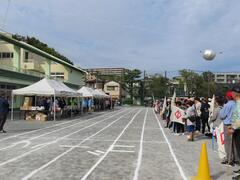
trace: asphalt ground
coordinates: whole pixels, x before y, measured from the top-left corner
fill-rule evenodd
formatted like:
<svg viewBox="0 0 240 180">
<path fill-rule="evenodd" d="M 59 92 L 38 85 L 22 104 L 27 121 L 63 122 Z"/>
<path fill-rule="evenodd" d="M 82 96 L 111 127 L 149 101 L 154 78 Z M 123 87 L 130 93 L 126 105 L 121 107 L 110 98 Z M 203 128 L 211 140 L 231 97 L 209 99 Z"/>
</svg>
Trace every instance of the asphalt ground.
<svg viewBox="0 0 240 180">
<path fill-rule="evenodd" d="M 218 155 L 212 147 L 212 141 L 206 137 L 202 136 L 197 137 L 194 142 L 187 142 L 186 136 L 174 136 L 169 129 L 163 128 L 164 122 L 155 114 L 151 108 L 135 107 L 129 107 L 112 111 L 93 113 L 87 116 L 80 117 L 70 120 L 51 122 L 53 121 L 46 122 L 8 121 L 5 129 L 9 132 L 5 134 L 0 134 L 0 180 L 54 179 L 61 180 L 71 179 L 112 180 L 124 179 L 143 180 L 154 179 L 152 180 L 170 179 L 174 180 L 189 179 L 197 174 L 198 165 L 201 147 L 202 142 L 207 142 L 208 155 L 212 179 L 221 179 L 228 180 L 234 175 L 232 172 L 234 168 L 221 165 Z"/>
</svg>

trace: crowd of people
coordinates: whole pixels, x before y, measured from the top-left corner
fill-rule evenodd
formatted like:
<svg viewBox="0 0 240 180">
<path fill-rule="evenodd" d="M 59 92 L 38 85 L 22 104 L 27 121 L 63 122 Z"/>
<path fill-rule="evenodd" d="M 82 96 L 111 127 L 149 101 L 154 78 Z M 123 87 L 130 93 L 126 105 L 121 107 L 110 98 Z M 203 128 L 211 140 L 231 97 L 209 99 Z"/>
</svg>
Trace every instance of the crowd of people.
<svg viewBox="0 0 240 180">
<path fill-rule="evenodd" d="M 164 100 L 167 102 L 157 100 L 154 104 L 154 109 L 156 113 L 160 114 L 161 118 L 165 121 L 165 128 L 169 128 L 175 135 L 187 135 L 187 141 L 193 141 L 202 134 L 203 135 L 211 138 L 214 136 L 216 140 L 215 129 L 220 126 L 221 123 L 223 123 L 224 143 L 224 147 L 225 153 L 224 157 L 221 162 L 222 164 L 230 166 L 240 165 L 240 99 L 240 86 L 235 86 L 234 88 L 227 92 L 225 96 L 217 96 L 213 99 L 207 98 L 200 98 L 196 97 L 192 98 L 175 98 Z M 180 108 L 184 113 L 181 118 L 181 122 L 176 122 L 171 120 L 173 106 Z M 239 174 L 232 179 L 240 179 L 240 173 L 240 169 L 234 172 Z"/>
</svg>

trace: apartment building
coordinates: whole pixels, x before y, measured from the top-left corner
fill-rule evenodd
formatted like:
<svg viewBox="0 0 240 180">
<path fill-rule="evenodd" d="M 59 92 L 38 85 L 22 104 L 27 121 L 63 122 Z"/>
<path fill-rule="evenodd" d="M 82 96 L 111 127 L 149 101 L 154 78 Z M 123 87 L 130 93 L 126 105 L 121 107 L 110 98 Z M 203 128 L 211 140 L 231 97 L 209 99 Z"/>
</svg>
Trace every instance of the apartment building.
<svg viewBox="0 0 240 180">
<path fill-rule="evenodd" d="M 217 83 L 222 84 L 226 83 L 230 84 L 239 83 L 240 81 L 240 72 L 230 72 L 226 73 L 214 73 L 214 82 Z"/>
<path fill-rule="evenodd" d="M 94 68 L 90 69 L 86 69 L 86 71 L 92 74 L 98 75 L 97 74 L 101 75 L 105 76 L 104 75 L 108 76 L 109 75 L 116 76 L 120 76 L 122 77 L 127 70 L 128 69 L 122 68 Z"/>
</svg>

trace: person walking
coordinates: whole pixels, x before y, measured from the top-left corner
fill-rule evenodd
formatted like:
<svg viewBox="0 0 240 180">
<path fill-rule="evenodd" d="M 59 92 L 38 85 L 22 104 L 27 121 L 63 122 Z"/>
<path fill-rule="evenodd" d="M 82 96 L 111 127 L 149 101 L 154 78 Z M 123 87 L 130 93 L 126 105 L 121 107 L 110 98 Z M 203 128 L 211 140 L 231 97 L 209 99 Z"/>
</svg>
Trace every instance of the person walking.
<svg viewBox="0 0 240 180">
<path fill-rule="evenodd" d="M 9 112 L 9 104 L 7 100 L 5 99 L 3 95 L 1 95 L 0 98 L 0 133 L 6 133 L 6 132 L 3 128 L 5 124 L 7 117 L 7 116 Z"/>
</svg>

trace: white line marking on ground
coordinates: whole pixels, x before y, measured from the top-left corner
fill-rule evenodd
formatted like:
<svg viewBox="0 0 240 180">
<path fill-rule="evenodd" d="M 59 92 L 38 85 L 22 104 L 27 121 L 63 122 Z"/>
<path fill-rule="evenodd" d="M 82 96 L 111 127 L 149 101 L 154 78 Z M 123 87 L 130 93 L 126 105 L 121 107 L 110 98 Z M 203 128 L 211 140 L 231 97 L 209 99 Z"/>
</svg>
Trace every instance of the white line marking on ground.
<svg viewBox="0 0 240 180">
<path fill-rule="evenodd" d="M 112 142 L 115 140 L 100 139 L 90 139 L 87 141 L 91 141 L 104 142 Z M 164 144 L 167 142 L 165 141 L 143 141 L 143 143 L 147 143 L 160 144 Z M 127 142 L 136 143 L 140 143 L 140 141 L 138 140 L 120 140 L 117 142 Z M 63 139 L 65 140 L 76 141 L 80 141 L 84 139 L 72 138 L 65 138 L 67 139 Z M 116 144 L 115 146 L 117 146 Z"/>
<path fill-rule="evenodd" d="M 79 119 L 74 119 L 76 120 L 71 120 L 67 122 L 60 123 L 52 126 L 47 127 L 34 130 L 29 131 L 24 133 L 20 133 L 16 135 L 11 136 L 1 139 L 0 140 L 1 143 L 2 141 L 6 140 L 20 136 L 28 134 L 39 131 L 51 128 L 56 127 L 61 125 L 70 123 L 74 121 L 77 121 Z"/>
<path fill-rule="evenodd" d="M 143 145 L 144 133 L 146 121 L 148 112 L 148 108 L 147 111 L 146 111 L 143 124 L 142 129 L 140 144 L 138 155 L 137 166 L 135 170 L 135 171 L 134 175 L 133 180 L 138 180 L 138 177 L 140 168 L 142 161 Z"/>
<path fill-rule="evenodd" d="M 43 130 L 51 128 L 60 126 L 66 124 L 80 120 L 78 119 L 80 118 L 75 118 L 75 119 L 67 121 L 67 122 L 58 123 L 58 124 L 51 126 L 50 126 L 43 128 L 38 129 L 29 131 L 27 132 L 21 133 L 11 136 L 1 139 L 0 140 L 1 143 L 2 141 L 6 140 L 20 136 L 32 133 Z M 106 115 L 107 114 L 102 114 L 97 117 L 102 116 Z M 89 120 L 88 118 L 86 121 Z M 90 119 L 92 119 L 91 117 Z"/>
<path fill-rule="evenodd" d="M 94 152 L 90 151 L 87 151 L 88 153 L 98 156 L 101 154 Z"/>
<path fill-rule="evenodd" d="M 51 164 L 53 163 L 65 155 L 75 149 L 74 147 L 73 147 L 53 159 L 39 168 L 37 169 L 36 169 L 23 178 L 21 179 L 23 180 L 27 180 L 37 173 L 43 169 L 47 167 Z M 79 146 L 85 142 L 89 139 L 95 136 L 109 127 L 113 124 L 118 121 L 123 117 L 132 112 L 131 110 L 129 113 L 128 111 L 128 113 L 121 116 L 114 121 L 109 124 L 97 132 L 92 135 L 88 137 L 84 140 L 79 143 L 78 146 Z"/>
<path fill-rule="evenodd" d="M 105 152 L 98 150 L 96 150 L 96 152 L 104 154 L 102 153 L 106 153 Z"/>
<path fill-rule="evenodd" d="M 123 113 L 121 112 L 118 113 L 111 116 L 109 116 L 109 117 L 97 122 L 85 127 L 78 130 L 69 134 L 56 139 L 56 140 L 48 142 L 48 143 L 45 144 L 47 145 L 42 145 L 41 147 L 34 149 L 20 155 L 10 159 L 6 161 L 0 163 L 0 167 L 15 161 L 28 155 L 47 146 L 52 144 L 58 142 L 58 141 L 70 136 L 79 132 L 83 130 L 93 126 L 107 120 L 108 119 L 112 118 L 112 117 L 117 115 L 118 114 Z"/>
<path fill-rule="evenodd" d="M 133 117 L 125 127 L 119 135 L 112 144 L 101 158 L 92 166 L 89 170 L 81 179 L 82 180 L 86 180 L 88 177 L 94 170 L 105 158 L 109 153 L 113 150 L 114 146 L 116 143 L 120 138 L 126 130 L 136 117 L 141 111 L 140 109 Z"/>
<path fill-rule="evenodd" d="M 91 147 L 87 146 L 76 146 L 64 145 L 60 145 L 60 147 L 67 148 L 74 148 L 72 147 L 76 148 L 80 148 L 87 149 Z"/>
<path fill-rule="evenodd" d="M 161 131 L 163 135 L 165 140 L 167 143 L 171 154 L 175 162 L 175 163 L 177 166 L 181 175 L 184 180 L 187 180 L 187 177 L 186 177 L 184 172 L 175 154 L 169 141 L 168 140 L 166 135 L 161 125 L 157 116 L 154 112 L 154 109 L 153 112 L 155 116 Z"/>
<path fill-rule="evenodd" d="M 34 140 L 47 135 L 63 130 L 77 125 L 82 124 L 86 122 L 92 121 L 93 120 L 99 117 L 98 115 L 97 117 L 91 118 L 87 120 L 83 121 L 67 126 L 63 127 L 59 129 L 53 130 L 53 131 L 42 134 L 41 135 L 26 139 L 27 140 L 29 141 Z M 0 151 L 5 150 L 16 146 L 13 144 L 8 146 L 1 149 L 0 150 Z M 18 143 L 22 142 L 22 140 L 21 140 L 16 143 Z"/>
<path fill-rule="evenodd" d="M 39 148 L 39 147 L 48 145 L 49 143 L 48 141 L 47 143 L 43 143 L 39 144 L 36 145 L 31 147 L 31 149 Z"/>
<path fill-rule="evenodd" d="M 7 146 L 5 147 L 0 149 L 0 150 L 4 150 L 9 149 L 16 146 L 20 144 L 23 144 L 24 142 L 25 145 L 21 147 L 24 148 L 30 145 L 31 143 L 32 142 L 25 140 L 23 140 L 18 142 L 11 144 L 13 145 Z"/>
<path fill-rule="evenodd" d="M 134 153 L 136 151 L 132 151 L 122 150 L 112 150 L 109 152 L 114 152 L 127 153 Z"/>
<path fill-rule="evenodd" d="M 127 147 L 132 148 L 136 146 L 134 146 L 122 145 L 115 145 L 115 147 Z"/>
</svg>

